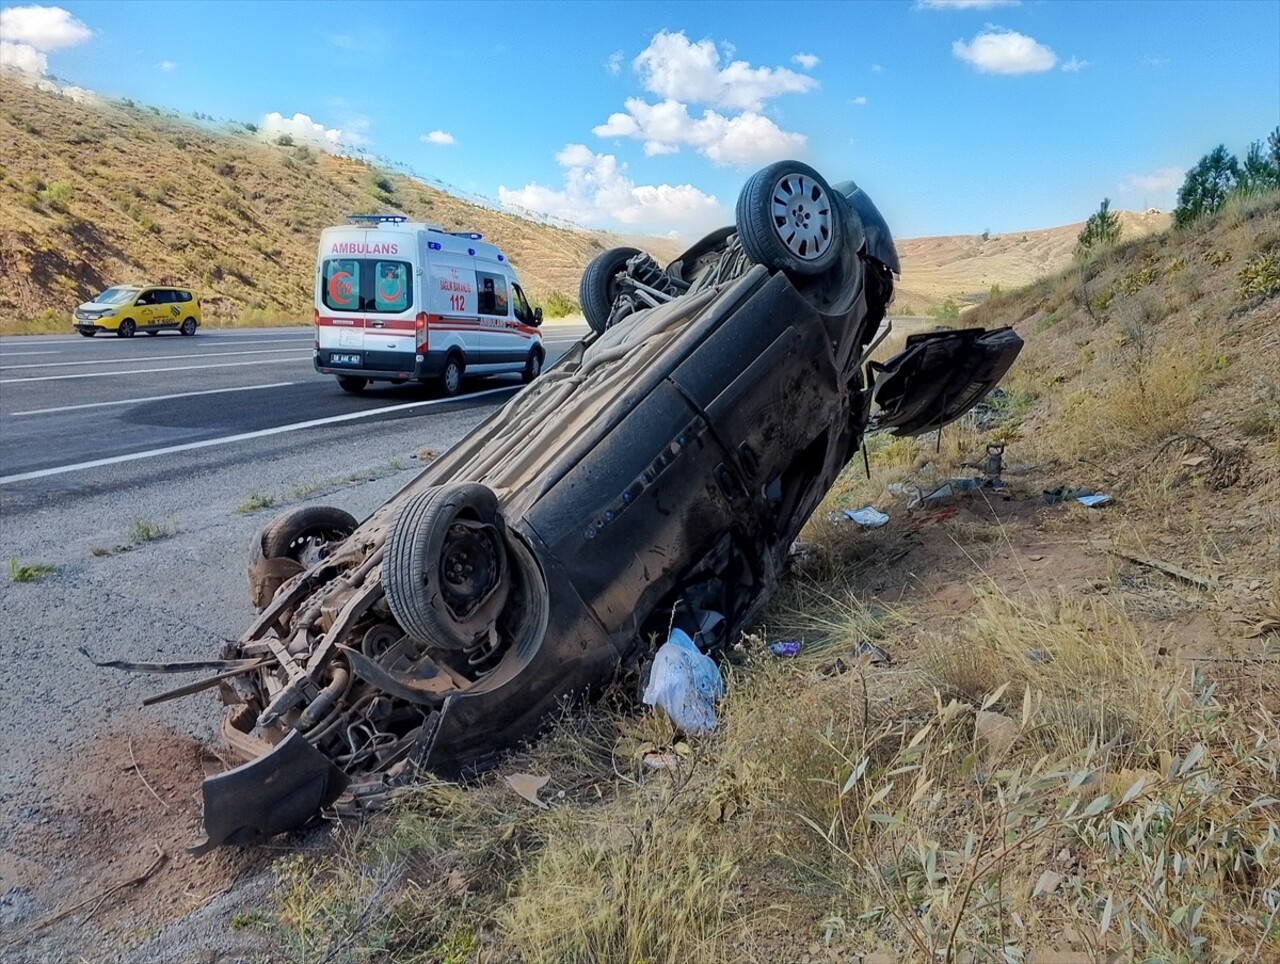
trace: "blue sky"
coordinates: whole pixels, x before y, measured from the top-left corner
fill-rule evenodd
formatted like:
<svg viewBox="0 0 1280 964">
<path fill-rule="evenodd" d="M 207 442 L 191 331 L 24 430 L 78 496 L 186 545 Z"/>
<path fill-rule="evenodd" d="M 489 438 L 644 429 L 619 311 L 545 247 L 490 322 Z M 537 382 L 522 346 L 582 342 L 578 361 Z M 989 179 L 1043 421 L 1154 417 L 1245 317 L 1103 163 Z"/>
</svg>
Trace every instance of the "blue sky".
<svg viewBox="0 0 1280 964">
<path fill-rule="evenodd" d="M 537 210 L 592 227 L 690 235 L 731 220 L 737 192 L 750 172 L 784 156 L 806 160 L 834 181 L 852 178 L 869 191 L 899 237 L 1026 230 L 1083 220 L 1107 195 L 1118 208 L 1170 207 L 1185 170 L 1220 141 L 1239 155 L 1280 123 L 1280 0 L 1104 2 L 1084 0 L 903 0 L 899 2 L 434 2 L 67 2 L 54 6 L 9 5 L 0 10 L 0 51 L 6 64 L 107 95 L 262 125 L 339 151 L 360 149 L 499 204 Z"/>
</svg>

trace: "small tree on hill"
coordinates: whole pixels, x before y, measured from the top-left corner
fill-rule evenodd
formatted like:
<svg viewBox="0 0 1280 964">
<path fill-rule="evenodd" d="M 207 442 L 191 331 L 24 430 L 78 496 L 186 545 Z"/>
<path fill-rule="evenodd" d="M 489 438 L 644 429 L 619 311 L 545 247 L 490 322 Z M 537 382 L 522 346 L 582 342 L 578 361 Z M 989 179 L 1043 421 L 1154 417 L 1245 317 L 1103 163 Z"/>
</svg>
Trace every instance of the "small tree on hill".
<svg viewBox="0 0 1280 964">
<path fill-rule="evenodd" d="M 1188 173 L 1178 193 L 1174 216 L 1175 224 L 1181 227 L 1188 225 L 1200 217 L 1218 210 L 1234 188 L 1240 176 L 1239 164 L 1235 156 L 1229 153 L 1223 145 L 1219 145 L 1196 164 Z"/>
<path fill-rule="evenodd" d="M 1085 257 L 1097 250 L 1102 250 L 1113 246 L 1119 241 L 1122 230 L 1118 215 L 1110 209 L 1110 198 L 1104 198 L 1098 210 L 1087 219 L 1085 226 L 1077 238 L 1076 257 Z"/>
<path fill-rule="evenodd" d="M 1250 194 L 1280 188 L 1280 127 L 1269 135 L 1266 146 L 1260 140 L 1251 144 L 1241 169 L 1237 187 L 1238 192 Z"/>
</svg>

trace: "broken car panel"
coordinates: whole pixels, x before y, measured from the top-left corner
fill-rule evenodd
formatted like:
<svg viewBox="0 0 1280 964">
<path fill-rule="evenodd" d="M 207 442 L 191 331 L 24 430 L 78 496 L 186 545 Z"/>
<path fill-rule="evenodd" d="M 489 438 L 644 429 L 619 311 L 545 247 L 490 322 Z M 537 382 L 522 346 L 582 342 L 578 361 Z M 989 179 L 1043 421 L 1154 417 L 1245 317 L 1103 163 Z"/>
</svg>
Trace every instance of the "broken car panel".
<svg viewBox="0 0 1280 964">
<path fill-rule="evenodd" d="M 381 806 L 427 774 L 453 777 L 484 768 L 502 751 L 535 735 L 563 701 L 584 698 L 651 655 L 673 624 L 713 652 L 736 638 L 757 615 L 783 571 L 788 549 L 873 424 L 903 433 L 930 430 L 967 412 L 1005 372 L 1022 344 L 1012 332 L 949 332 L 912 340 L 898 358 L 869 367 L 866 357 L 883 321 L 900 263 L 887 227 L 868 197 L 849 181 L 835 189 L 807 165 L 785 160 L 750 178 L 738 201 L 734 226 L 714 232 L 665 268 L 635 248 L 606 250 L 585 270 L 580 298 L 593 333 L 360 524 L 337 510 L 296 510 L 267 526 L 249 573 L 260 616 L 222 655 L 230 667 L 217 683 L 228 707 L 223 733 L 242 765 L 205 781 L 206 846 L 249 843 L 300 825 L 327 806 L 346 812 Z"/>
</svg>

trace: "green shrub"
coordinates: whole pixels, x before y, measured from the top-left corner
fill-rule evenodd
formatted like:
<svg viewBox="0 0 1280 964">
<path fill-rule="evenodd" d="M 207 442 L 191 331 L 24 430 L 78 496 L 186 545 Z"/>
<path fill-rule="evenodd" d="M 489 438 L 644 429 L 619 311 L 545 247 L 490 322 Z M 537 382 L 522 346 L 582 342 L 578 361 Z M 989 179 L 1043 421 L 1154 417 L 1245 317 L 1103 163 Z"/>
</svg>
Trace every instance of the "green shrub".
<svg viewBox="0 0 1280 964">
<path fill-rule="evenodd" d="M 1112 247 L 1120 240 L 1121 228 L 1118 215 L 1110 210 L 1110 198 L 1104 198 L 1098 210 L 1087 219 L 1085 227 L 1078 236 L 1075 252 L 1077 257 L 1085 257 L 1097 251 Z"/>
<path fill-rule="evenodd" d="M 288 134 L 282 134 L 277 137 L 275 142 L 278 146 L 285 147 L 290 147 L 294 146 L 294 139 Z"/>
<path fill-rule="evenodd" d="M 929 316 L 938 320 L 945 321 L 958 319 L 960 315 L 960 308 L 953 299 L 949 298 L 939 305 L 927 311 Z"/>
<path fill-rule="evenodd" d="M 552 291 L 542 301 L 542 306 L 545 318 L 560 318 L 580 313 L 580 307 L 576 301 L 560 291 Z"/>
<path fill-rule="evenodd" d="M 1185 227 L 1200 217 L 1218 211 L 1236 185 L 1240 175 L 1239 164 L 1235 156 L 1227 151 L 1224 145 L 1219 145 L 1196 164 L 1187 174 L 1183 184 L 1178 193 L 1174 216 L 1175 225 Z"/>
</svg>

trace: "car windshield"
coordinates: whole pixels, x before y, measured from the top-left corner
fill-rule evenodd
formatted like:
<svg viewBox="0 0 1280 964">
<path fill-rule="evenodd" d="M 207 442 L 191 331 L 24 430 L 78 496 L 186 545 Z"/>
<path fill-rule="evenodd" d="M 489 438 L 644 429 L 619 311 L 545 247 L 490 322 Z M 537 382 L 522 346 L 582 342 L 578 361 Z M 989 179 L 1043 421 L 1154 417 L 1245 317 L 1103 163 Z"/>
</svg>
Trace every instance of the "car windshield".
<svg viewBox="0 0 1280 964">
<path fill-rule="evenodd" d="M 113 287 L 102 292 L 93 299 L 94 303 L 105 304 L 122 304 L 128 301 L 136 294 L 138 289 L 126 287 Z"/>
</svg>

